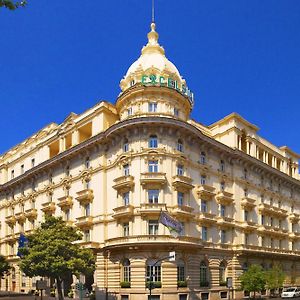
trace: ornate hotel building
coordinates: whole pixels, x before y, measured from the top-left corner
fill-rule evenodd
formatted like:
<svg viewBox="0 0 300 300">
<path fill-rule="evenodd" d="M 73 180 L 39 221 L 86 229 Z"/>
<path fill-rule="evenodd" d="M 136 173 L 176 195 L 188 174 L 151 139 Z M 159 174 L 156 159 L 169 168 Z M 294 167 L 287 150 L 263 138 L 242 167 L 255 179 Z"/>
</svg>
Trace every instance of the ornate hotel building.
<svg viewBox="0 0 300 300">
<path fill-rule="evenodd" d="M 9 275 L 1 280 L 1 290 L 28 291 L 35 288 L 35 279 L 26 277 L 18 268 L 19 259 L 16 255 L 20 233 L 28 234 L 43 221 L 45 215 L 61 216 L 70 224 L 79 228 L 83 233 L 82 246 L 93 249 L 96 257 L 96 269 L 93 280 L 87 279 L 87 285 L 92 285 L 96 292 L 97 299 L 144 300 L 148 299 L 147 281 L 152 270 L 155 284 L 152 300 L 196 299 L 207 300 L 229 299 L 229 293 L 224 283 L 227 277 L 232 277 L 234 298 L 242 297 L 244 292 L 239 289 L 239 277 L 253 262 L 267 269 L 279 263 L 286 274 L 286 284 L 300 284 L 300 187 L 298 161 L 300 156 L 286 146 L 278 148 L 258 135 L 258 128 L 236 113 L 231 114 L 211 125 L 206 126 L 190 118 L 193 105 L 193 96 L 174 64 L 166 58 L 164 49 L 158 44 L 158 34 L 152 22 L 147 45 L 143 47 L 140 58 L 131 65 L 120 84 L 121 90 L 115 104 L 103 101 L 79 115 L 72 113 L 60 124 L 52 123 L 0 156 L 0 187 L 1 253 L 7 257 L 13 268 Z M 166 211 L 183 225 L 184 233 L 176 238 L 158 221 L 161 210 Z M 176 251 L 176 261 L 164 259 L 170 251 Z"/>
</svg>

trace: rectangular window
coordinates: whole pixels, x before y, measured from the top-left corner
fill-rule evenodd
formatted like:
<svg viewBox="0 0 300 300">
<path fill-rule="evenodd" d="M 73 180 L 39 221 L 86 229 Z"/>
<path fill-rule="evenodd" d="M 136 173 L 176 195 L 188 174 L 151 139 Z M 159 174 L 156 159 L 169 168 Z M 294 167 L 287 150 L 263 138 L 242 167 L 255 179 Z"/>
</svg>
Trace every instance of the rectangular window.
<svg viewBox="0 0 300 300">
<path fill-rule="evenodd" d="M 263 215 L 261 215 L 261 225 L 264 225 L 265 223 L 265 216 Z"/>
<path fill-rule="evenodd" d="M 205 152 L 201 152 L 200 157 L 200 163 L 202 164 L 206 164 L 206 156 Z"/>
<path fill-rule="evenodd" d="M 154 173 L 158 172 L 158 161 L 149 161 L 148 164 L 148 172 Z"/>
<path fill-rule="evenodd" d="M 85 230 L 83 236 L 84 243 L 85 242 L 90 242 L 90 230 Z"/>
<path fill-rule="evenodd" d="M 129 165 L 127 164 L 125 165 L 123 165 L 123 172 L 124 176 L 129 176 L 130 174 Z"/>
<path fill-rule="evenodd" d="M 148 111 L 151 112 L 157 112 L 157 103 L 153 102 L 150 102 L 148 106 Z"/>
<path fill-rule="evenodd" d="M 220 298 L 223 299 L 227 299 L 228 298 L 227 293 L 226 291 L 222 291 L 221 293 L 220 291 Z"/>
<path fill-rule="evenodd" d="M 66 209 L 68 210 L 65 210 L 65 221 L 69 221 L 70 219 L 70 209 Z"/>
<path fill-rule="evenodd" d="M 206 183 L 206 176 L 205 175 L 201 175 L 200 179 L 200 183 L 201 185 L 205 185 Z"/>
<path fill-rule="evenodd" d="M 124 194 L 123 192 L 123 205 L 125 206 L 129 205 L 129 192 L 125 192 Z"/>
<path fill-rule="evenodd" d="M 221 160 L 220 163 L 220 170 L 221 172 L 225 172 L 225 164 L 224 160 Z"/>
<path fill-rule="evenodd" d="M 11 178 L 12 180 L 15 176 L 14 170 L 11 170 Z"/>
<path fill-rule="evenodd" d="M 247 210 L 244 210 L 244 221 L 248 221 L 249 213 Z"/>
<path fill-rule="evenodd" d="M 221 243 L 226 243 L 226 231 L 225 230 L 221 230 Z"/>
<path fill-rule="evenodd" d="M 184 193 L 182 192 L 177 192 L 177 203 L 180 207 L 181 206 L 184 204 Z"/>
<path fill-rule="evenodd" d="M 158 233 L 158 229 L 159 225 L 157 220 L 149 220 L 148 223 L 148 231 L 149 235 L 157 235 Z"/>
<path fill-rule="evenodd" d="M 265 238 L 263 237 L 261 237 L 261 246 L 264 247 L 265 247 Z"/>
<path fill-rule="evenodd" d="M 208 231 L 207 227 L 203 226 L 202 227 L 202 239 L 203 241 L 207 241 L 208 239 L 208 232 L 206 231 Z"/>
<path fill-rule="evenodd" d="M 221 182 L 220 185 L 220 189 L 221 191 L 225 191 L 225 182 Z"/>
<path fill-rule="evenodd" d="M 89 203 L 85 205 L 84 208 L 84 212 L 85 216 L 90 216 L 90 203 Z"/>
<path fill-rule="evenodd" d="M 127 116 L 131 116 L 133 112 L 132 107 L 131 107 L 127 109 Z"/>
<path fill-rule="evenodd" d="M 202 199 L 201 202 L 201 212 L 206 213 L 207 211 L 207 201 Z"/>
<path fill-rule="evenodd" d="M 129 223 L 123 223 L 123 236 L 129 236 Z"/>
<path fill-rule="evenodd" d="M 148 190 L 148 202 L 151 203 L 158 203 L 159 197 L 159 190 L 155 189 L 156 190 L 152 189 L 150 190 Z"/>
<path fill-rule="evenodd" d="M 129 300 L 129 295 L 121 295 L 121 300 Z"/>
<path fill-rule="evenodd" d="M 150 135 L 149 142 L 149 148 L 157 148 L 158 146 L 158 140 L 156 135 L 152 135 L 151 137 Z"/>
<path fill-rule="evenodd" d="M 22 164 L 21 167 L 21 174 L 24 174 L 24 164 Z"/>
<path fill-rule="evenodd" d="M 244 244 L 247 245 L 248 245 L 249 240 L 249 236 L 246 232 L 244 235 Z"/>
<path fill-rule="evenodd" d="M 226 206 L 222 204 L 220 206 L 220 215 L 221 217 L 225 217 L 226 213 Z"/>
<path fill-rule="evenodd" d="M 85 167 L 86 169 L 90 168 L 90 159 L 88 156 L 85 160 Z"/>
<path fill-rule="evenodd" d="M 183 176 L 184 174 L 184 170 L 183 165 L 177 165 L 177 175 L 179 176 Z"/>
<path fill-rule="evenodd" d="M 31 167 L 34 167 L 35 165 L 35 158 L 32 158 L 31 161 Z"/>
</svg>

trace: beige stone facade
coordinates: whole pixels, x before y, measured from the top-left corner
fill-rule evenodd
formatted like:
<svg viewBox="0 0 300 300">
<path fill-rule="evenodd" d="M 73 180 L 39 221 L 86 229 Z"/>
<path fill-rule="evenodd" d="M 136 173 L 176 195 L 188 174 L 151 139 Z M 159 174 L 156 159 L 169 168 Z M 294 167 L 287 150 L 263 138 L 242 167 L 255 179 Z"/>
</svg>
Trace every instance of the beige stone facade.
<svg viewBox="0 0 300 300">
<path fill-rule="evenodd" d="M 143 48 L 141 56 L 129 69 L 121 84 L 121 92 L 115 105 L 103 101 L 79 115 L 71 113 L 62 124 L 50 124 L 31 137 L 0 156 L 0 187 L 1 253 L 6 255 L 14 269 L 1 282 L 1 290 L 28 291 L 34 288 L 36 279 L 26 278 L 18 268 L 19 259 L 16 255 L 20 232 L 28 234 L 43 220 L 45 214 L 61 216 L 70 224 L 81 229 L 83 234 L 82 246 L 92 248 L 97 259 L 97 266 L 93 282 L 89 279 L 87 283 L 95 289 L 98 299 L 117 299 L 148 300 L 147 276 L 152 268 L 157 288 L 153 290 L 154 299 L 168 300 L 179 299 L 227 299 L 229 295 L 224 283 L 227 277 L 233 277 L 234 297 L 241 297 L 244 293 L 239 291 L 239 276 L 251 263 L 259 263 L 266 269 L 277 263 L 281 264 L 286 274 L 286 284 L 300 284 L 300 227 L 300 181 L 298 165 L 299 156 L 287 147 L 278 148 L 258 135 L 258 128 L 235 113 L 209 126 L 205 126 L 189 118 L 194 103 L 193 96 L 176 68 L 165 56 L 164 50 L 158 43 L 158 35 L 152 23 L 147 45 Z M 158 220 L 162 209 L 184 224 L 184 234 L 176 238 Z M 176 262 L 164 260 L 154 267 L 156 261 L 167 256 L 170 251 L 176 251 Z"/>
</svg>

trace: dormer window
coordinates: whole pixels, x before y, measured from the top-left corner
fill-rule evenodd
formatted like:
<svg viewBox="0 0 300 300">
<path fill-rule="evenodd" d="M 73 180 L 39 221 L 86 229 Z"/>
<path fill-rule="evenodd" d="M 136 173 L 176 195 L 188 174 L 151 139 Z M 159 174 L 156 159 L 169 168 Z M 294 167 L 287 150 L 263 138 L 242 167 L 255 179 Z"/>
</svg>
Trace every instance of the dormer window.
<svg viewBox="0 0 300 300">
<path fill-rule="evenodd" d="M 128 152 L 129 150 L 129 143 L 127 138 L 125 138 L 123 144 L 123 150 L 124 152 Z"/>
<path fill-rule="evenodd" d="M 224 160 L 220 160 L 220 170 L 221 172 L 225 172 L 225 164 Z"/>
<path fill-rule="evenodd" d="M 183 152 L 183 143 L 181 139 L 179 139 L 177 143 L 177 151 Z"/>
<path fill-rule="evenodd" d="M 200 157 L 200 163 L 202 164 L 206 164 L 206 153 L 205 152 L 201 152 Z"/>
<path fill-rule="evenodd" d="M 179 117 L 179 110 L 176 108 L 175 107 L 173 112 L 175 117 Z"/>
<path fill-rule="evenodd" d="M 88 157 L 86 157 L 85 162 L 85 166 L 87 170 L 90 166 L 90 158 Z"/>
<path fill-rule="evenodd" d="M 157 103 L 153 102 L 150 102 L 148 106 L 148 111 L 151 112 L 157 112 Z"/>
<path fill-rule="evenodd" d="M 131 87 L 135 84 L 135 80 L 131 80 L 130 83 L 130 87 Z"/>
<path fill-rule="evenodd" d="M 133 113 L 132 107 L 131 107 L 127 109 L 127 116 L 131 116 Z"/>
<path fill-rule="evenodd" d="M 155 135 L 151 135 L 149 139 L 149 148 L 156 148 L 158 147 L 158 143 L 157 136 Z"/>
</svg>

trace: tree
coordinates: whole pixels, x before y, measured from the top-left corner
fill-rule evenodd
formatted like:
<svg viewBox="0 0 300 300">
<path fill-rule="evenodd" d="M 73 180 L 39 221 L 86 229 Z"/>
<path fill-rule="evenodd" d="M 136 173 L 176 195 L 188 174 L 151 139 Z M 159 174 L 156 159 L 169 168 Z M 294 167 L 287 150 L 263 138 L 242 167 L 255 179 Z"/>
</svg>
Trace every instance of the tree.
<svg viewBox="0 0 300 300">
<path fill-rule="evenodd" d="M 265 289 L 266 281 L 264 272 L 261 266 L 260 265 L 256 265 L 254 264 L 249 267 L 248 271 L 247 271 L 240 276 L 241 284 L 242 289 L 249 292 L 254 292 L 254 299 L 257 292 Z"/>
<path fill-rule="evenodd" d="M 4 274 L 8 272 L 10 268 L 9 264 L 5 257 L 2 255 L 0 255 L 0 275 L 1 279 L 4 275 Z"/>
<path fill-rule="evenodd" d="M 24 6 L 27 4 L 27 1 L 15 2 L 11 0 L 0 0 L 0 7 L 4 7 L 10 9 L 10 10 L 14 10 L 19 7 Z"/>
<path fill-rule="evenodd" d="M 69 226 L 60 218 L 48 216 L 38 229 L 35 230 L 34 233 L 28 236 L 28 245 L 20 250 L 21 256 L 21 262 L 20 266 L 23 272 L 29 277 L 40 276 L 51 278 L 55 280 L 59 298 L 59 300 L 63 300 L 62 285 L 63 280 L 73 274 L 78 277 L 81 274 L 88 275 L 93 273 L 95 269 L 95 259 L 92 250 L 81 248 L 78 244 L 74 243 L 82 238 L 81 234 L 76 228 Z"/>
<path fill-rule="evenodd" d="M 275 265 L 269 270 L 265 272 L 266 284 L 267 288 L 270 289 L 271 292 L 280 288 L 283 286 L 283 283 L 285 279 L 285 275 L 283 271 L 279 265 Z"/>
</svg>

